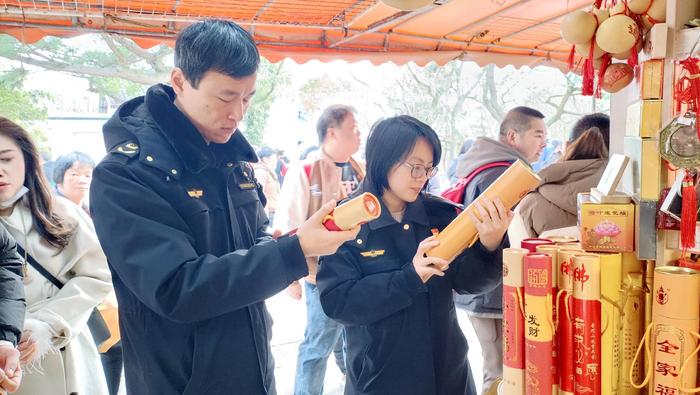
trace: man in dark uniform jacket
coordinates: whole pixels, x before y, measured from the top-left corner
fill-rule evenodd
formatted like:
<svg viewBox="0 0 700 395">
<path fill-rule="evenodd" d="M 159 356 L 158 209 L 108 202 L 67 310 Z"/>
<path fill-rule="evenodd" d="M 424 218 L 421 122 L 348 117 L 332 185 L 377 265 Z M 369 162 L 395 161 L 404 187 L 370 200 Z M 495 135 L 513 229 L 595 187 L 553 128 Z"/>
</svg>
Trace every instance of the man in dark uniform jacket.
<svg viewBox="0 0 700 395">
<path fill-rule="evenodd" d="M 263 301 L 309 273 L 305 257 L 333 253 L 342 242 L 354 238 L 360 228 L 344 232 L 327 232 L 320 220 L 335 207 L 331 201 L 300 227 L 295 235 L 274 240 L 264 231 L 269 223 L 263 211 L 264 199 L 249 162 L 257 162 L 255 152 L 237 128 L 254 94 L 259 55 L 250 34 L 232 22 L 211 20 L 190 25 L 177 38 L 171 86 L 155 85 L 145 95 L 124 103 L 103 128 L 108 156 L 95 168 L 91 191 L 93 217 L 98 236 L 109 262 L 119 306 L 127 391 L 131 394 L 275 394 L 274 363 L 270 349 L 271 319 Z"/>
</svg>

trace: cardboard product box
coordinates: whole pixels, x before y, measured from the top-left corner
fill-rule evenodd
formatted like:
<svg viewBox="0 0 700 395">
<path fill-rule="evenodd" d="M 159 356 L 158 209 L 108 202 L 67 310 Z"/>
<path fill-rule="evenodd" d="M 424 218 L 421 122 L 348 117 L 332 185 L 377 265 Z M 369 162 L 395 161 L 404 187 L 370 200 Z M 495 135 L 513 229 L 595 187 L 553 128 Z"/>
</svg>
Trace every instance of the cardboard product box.
<svg viewBox="0 0 700 395">
<path fill-rule="evenodd" d="M 663 84 L 664 62 L 663 60 L 649 60 L 641 64 L 641 87 L 640 98 L 644 100 L 653 99 L 663 99 Z"/>
<path fill-rule="evenodd" d="M 661 128 L 662 100 L 644 100 L 634 103 L 628 106 L 627 113 L 626 131 L 625 132 L 626 136 L 649 138 L 656 138 Z"/>
<path fill-rule="evenodd" d="M 653 25 L 649 32 L 645 36 L 645 41 L 643 49 L 643 54 L 645 58 L 652 59 L 663 59 L 666 57 L 669 26 L 665 23 L 658 23 Z"/>
<path fill-rule="evenodd" d="M 680 236 L 680 231 L 667 231 L 666 244 L 666 248 L 671 249 L 681 249 Z M 689 249 L 687 252 L 693 254 L 700 254 L 700 222 L 696 222 L 696 243 L 694 247 Z"/>
<path fill-rule="evenodd" d="M 624 154 L 630 157 L 630 162 L 623 176 L 623 190 L 640 200 L 654 200 L 658 199 L 660 192 L 660 171 L 661 163 L 658 146 L 658 141 L 655 139 L 646 139 L 639 137 L 624 137 Z"/>
<path fill-rule="evenodd" d="M 635 235 L 636 255 L 639 260 L 656 260 L 656 213 L 657 201 L 651 200 L 641 200 L 636 202 L 635 217 Z"/>
<path fill-rule="evenodd" d="M 621 204 L 599 203 L 594 202 L 589 193 L 579 193 L 578 198 L 578 218 L 582 248 L 587 251 L 598 252 L 633 252 L 635 239 L 635 207 L 634 203 Z"/>
</svg>

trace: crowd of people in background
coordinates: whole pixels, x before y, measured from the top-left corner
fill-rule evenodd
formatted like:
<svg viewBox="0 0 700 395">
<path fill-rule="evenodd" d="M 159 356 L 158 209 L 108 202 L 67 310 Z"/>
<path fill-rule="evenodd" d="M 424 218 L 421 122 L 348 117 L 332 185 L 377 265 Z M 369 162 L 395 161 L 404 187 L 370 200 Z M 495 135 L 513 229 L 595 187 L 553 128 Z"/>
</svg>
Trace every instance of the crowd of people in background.
<svg viewBox="0 0 700 395">
<path fill-rule="evenodd" d="M 454 304 L 467 311 L 483 351 L 483 393 L 492 390 L 502 375 L 502 250 L 524 238 L 576 225 L 575 196 L 597 184 L 609 156 L 609 118 L 601 113 L 584 116 L 573 126 L 566 142 L 548 141 L 545 114 L 524 105 L 509 110 L 492 137 L 467 138 L 442 177 L 436 177 L 443 155 L 441 140 L 430 126 L 406 114 L 379 120 L 369 131 L 364 155 L 359 154 L 361 135 L 354 107 L 342 104 L 327 106 L 316 123 L 317 142 L 291 161 L 279 148 L 251 146 L 238 129 L 254 92 L 259 53 L 248 33 L 232 22 L 212 20 L 191 25 L 177 38 L 171 85 L 160 84 L 121 106 L 103 129 L 108 154 L 99 164 L 82 152 L 69 152 L 51 162 L 20 125 L 0 116 L 0 324 L 0 393 L 116 395 L 124 370 L 128 394 L 275 393 L 274 364 L 270 351 L 271 321 L 263 301 L 283 290 L 306 305 L 306 329 L 298 351 L 294 395 L 322 394 L 327 361 L 331 354 L 346 379 L 346 394 L 477 394 L 467 355 L 468 344 L 456 319 Z M 541 175 L 542 184 L 513 211 L 496 199 L 475 205 L 480 217 L 473 215 L 481 240 L 451 261 L 424 255 L 438 243 L 432 234 L 450 224 L 460 207 L 471 205 L 514 161 L 525 162 Z M 320 222 L 338 202 L 368 191 L 379 198 L 383 209 L 379 219 L 347 231 L 329 232 Z M 95 310 L 98 305 L 116 307 L 118 299 L 122 341 L 99 354 Z M 470 179 L 457 203 L 439 197 L 440 192 L 466 178 Z"/>
</svg>

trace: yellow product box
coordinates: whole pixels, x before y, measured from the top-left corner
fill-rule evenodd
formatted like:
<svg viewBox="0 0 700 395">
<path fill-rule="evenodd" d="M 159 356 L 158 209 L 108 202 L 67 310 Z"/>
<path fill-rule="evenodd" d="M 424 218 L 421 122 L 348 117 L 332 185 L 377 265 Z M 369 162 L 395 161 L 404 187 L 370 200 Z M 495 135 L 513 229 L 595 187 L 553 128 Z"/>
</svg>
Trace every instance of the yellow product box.
<svg viewBox="0 0 700 395">
<path fill-rule="evenodd" d="M 579 193 L 578 198 L 578 220 L 581 237 L 581 245 L 584 250 L 594 252 L 634 252 L 634 245 L 635 204 L 631 203 L 622 204 L 600 203 L 594 202 L 588 193 Z"/>
<path fill-rule="evenodd" d="M 663 99 L 663 86 L 664 60 L 649 60 L 641 64 L 641 99 L 645 100 L 652 99 Z"/>
<path fill-rule="evenodd" d="M 661 126 L 662 100 L 642 100 L 629 105 L 627 111 L 626 136 L 648 138 L 655 138 L 660 130 Z"/>
<path fill-rule="evenodd" d="M 643 200 L 658 200 L 660 192 L 660 173 L 661 163 L 657 140 L 637 137 L 624 137 L 624 154 L 629 157 L 630 161 L 623 176 L 623 190 L 631 194 L 638 199 Z"/>
</svg>

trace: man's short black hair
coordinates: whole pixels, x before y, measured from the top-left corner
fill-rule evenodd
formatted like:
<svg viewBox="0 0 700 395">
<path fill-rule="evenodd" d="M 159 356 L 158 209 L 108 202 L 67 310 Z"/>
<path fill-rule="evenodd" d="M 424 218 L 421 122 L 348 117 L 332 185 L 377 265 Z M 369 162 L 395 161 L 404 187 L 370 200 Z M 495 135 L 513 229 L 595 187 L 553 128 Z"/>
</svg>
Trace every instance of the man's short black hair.
<svg viewBox="0 0 700 395">
<path fill-rule="evenodd" d="M 53 164 L 53 171 L 54 169 L 53 178 L 55 184 L 63 184 L 65 173 L 76 163 L 87 166 L 93 169 L 95 168 L 95 163 L 91 157 L 83 152 L 75 151 L 60 156 Z"/>
<path fill-rule="evenodd" d="M 191 25 L 184 29 L 178 36 L 176 41 L 174 58 L 176 67 L 180 68 L 190 84 L 196 89 L 204 74 L 209 71 L 215 71 L 237 79 L 253 75 L 257 71 L 260 61 L 259 53 L 253 39 L 248 32 L 234 22 L 221 20 L 206 20 Z"/>
<path fill-rule="evenodd" d="M 610 119 L 608 115 L 601 113 L 592 113 L 584 116 L 576 122 L 570 134 L 569 139 L 570 143 L 578 139 L 585 131 L 594 127 L 598 128 L 602 135 L 607 149 L 609 150 L 610 128 Z"/>
<path fill-rule="evenodd" d="M 519 133 L 529 130 L 533 119 L 544 119 L 545 117 L 541 112 L 532 108 L 524 106 L 519 106 L 508 111 L 500 126 L 499 137 L 503 138 L 507 136 L 509 130 L 514 130 Z"/>
<path fill-rule="evenodd" d="M 317 122 L 317 131 L 319 142 L 322 145 L 327 133 L 327 129 L 331 127 L 339 127 L 340 125 L 345 119 L 348 114 L 354 114 L 356 111 L 352 106 L 336 104 L 328 107 L 323 111 Z"/>
<path fill-rule="evenodd" d="M 441 158 L 441 144 L 437 133 L 428 125 L 408 115 L 401 115 L 376 122 L 372 128 L 368 137 L 365 154 L 366 158 L 366 177 L 364 183 L 364 190 L 380 196 L 389 187 L 388 176 L 393 167 L 406 159 L 415 146 L 418 138 L 425 138 L 433 151 L 433 166 L 438 166 Z"/>
</svg>

